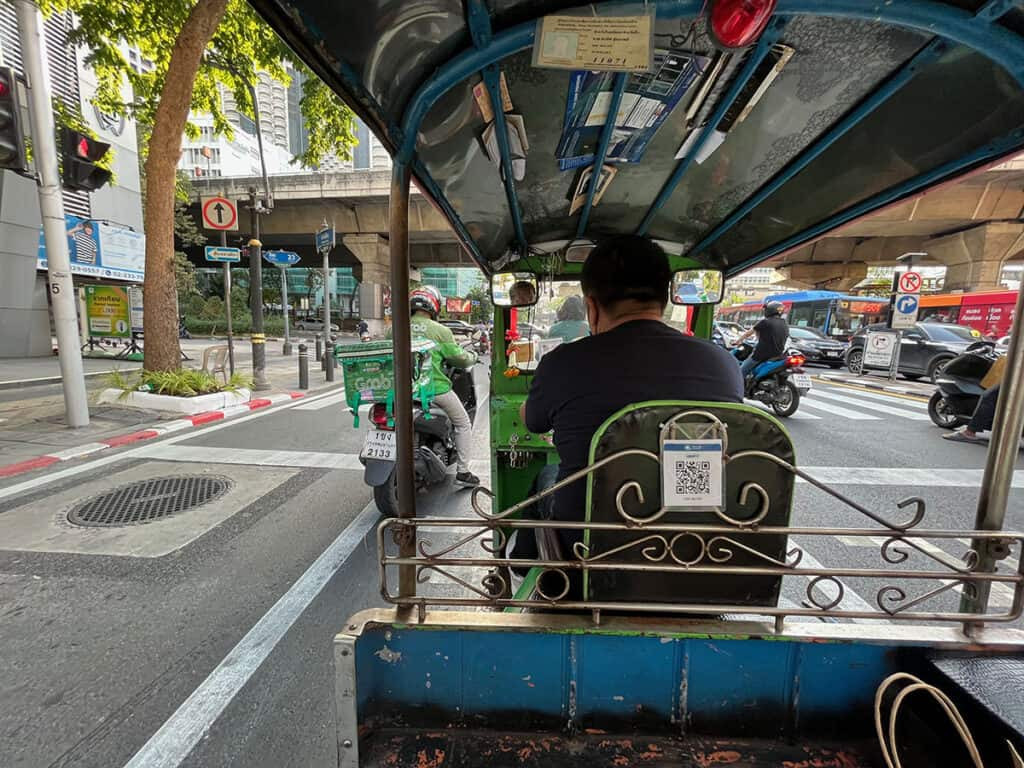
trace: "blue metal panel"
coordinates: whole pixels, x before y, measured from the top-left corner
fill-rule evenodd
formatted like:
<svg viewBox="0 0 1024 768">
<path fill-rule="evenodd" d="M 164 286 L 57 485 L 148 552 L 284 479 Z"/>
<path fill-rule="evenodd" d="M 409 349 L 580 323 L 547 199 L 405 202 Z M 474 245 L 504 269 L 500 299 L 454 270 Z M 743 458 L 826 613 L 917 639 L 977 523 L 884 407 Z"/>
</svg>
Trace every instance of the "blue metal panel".
<svg viewBox="0 0 1024 768">
<path fill-rule="evenodd" d="M 772 179 L 725 218 L 686 254 L 691 258 L 702 252 L 755 208 L 799 173 L 849 131 L 907 83 L 922 68 L 933 61 L 949 47 L 944 41 L 936 40 L 926 46 L 907 64 L 851 111 L 806 148 Z"/>
<path fill-rule="evenodd" d="M 749 55 L 741 71 L 734 79 L 725 95 L 720 99 L 714 111 L 701 130 L 698 138 L 686 156 L 678 162 L 673 172 L 662 188 L 636 231 L 638 235 L 645 235 L 656 214 L 669 200 L 683 176 L 700 153 L 729 108 L 746 85 L 771 49 L 778 37 L 782 25 L 774 20 L 762 35 L 755 48 Z"/>
<path fill-rule="evenodd" d="M 801 719 L 809 721 L 815 718 L 827 718 L 854 710 L 868 710 L 873 704 L 875 691 L 880 681 L 896 670 L 896 650 L 882 647 L 850 644 L 839 647 L 832 645 L 806 644 L 799 647 L 800 655 L 798 668 L 794 680 Z M 799 728 L 808 722 L 797 722 Z"/>
<path fill-rule="evenodd" d="M 356 644 L 357 693 L 361 720 L 369 716 L 388 716 L 402 709 L 417 708 L 432 708 L 452 713 L 460 712 L 462 705 L 463 672 L 462 639 L 459 632 L 429 632 L 395 628 L 367 631 Z"/>
<path fill-rule="evenodd" d="M 630 722 L 641 728 L 645 722 L 665 728 L 674 718 L 681 680 L 679 658 L 681 641 L 656 638 L 624 636 L 584 636 L 579 639 L 579 665 L 577 688 L 577 717 L 582 727 L 601 726 L 611 721 Z"/>
<path fill-rule="evenodd" d="M 618 112 L 624 90 L 628 81 L 628 73 L 619 73 L 615 79 L 608 111 L 608 117 L 599 139 L 592 168 L 592 176 L 585 202 L 579 218 L 576 236 L 579 238 L 583 236 L 587 228 L 595 194 L 597 190 L 600 173 L 605 160 L 611 139 L 613 135 Z"/>
<path fill-rule="evenodd" d="M 1000 140 L 995 141 L 964 157 L 946 163 L 926 173 L 921 174 L 881 192 L 802 231 L 761 252 L 751 258 L 726 270 L 726 277 L 733 276 L 763 261 L 800 245 L 816 237 L 873 211 L 922 191 L 938 182 L 965 172 L 973 168 L 997 160 L 1024 147 L 1024 127 Z"/>
<path fill-rule="evenodd" d="M 562 721 L 568 716 L 567 670 L 566 672 L 568 637 L 554 634 L 465 633 L 462 638 L 463 686 L 463 715 L 468 718 L 489 713 L 518 713 L 555 719 Z"/>
<path fill-rule="evenodd" d="M 688 642 L 688 667 L 685 715 L 688 729 L 701 733 L 725 732 L 731 735 L 754 733 L 765 734 L 766 723 L 773 733 L 781 734 L 785 731 L 790 713 L 795 650 L 795 644 L 749 640 L 693 640 Z M 842 646 L 832 646 L 832 650 L 842 650 Z"/>
</svg>

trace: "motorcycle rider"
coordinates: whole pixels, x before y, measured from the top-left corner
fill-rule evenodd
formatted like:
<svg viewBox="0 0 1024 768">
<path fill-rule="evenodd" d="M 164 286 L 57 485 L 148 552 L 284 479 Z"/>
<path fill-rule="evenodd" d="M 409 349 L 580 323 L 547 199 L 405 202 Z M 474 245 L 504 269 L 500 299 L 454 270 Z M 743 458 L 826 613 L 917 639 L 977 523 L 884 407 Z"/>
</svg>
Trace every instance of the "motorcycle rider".
<svg viewBox="0 0 1024 768">
<path fill-rule="evenodd" d="M 751 336 L 756 333 L 758 337 L 757 345 L 754 351 L 741 365 L 741 369 L 744 379 L 751 375 L 754 368 L 761 363 L 779 357 L 784 353 L 789 335 L 789 325 L 782 316 L 785 309 L 784 305 L 777 301 L 767 301 L 763 307 L 764 317 L 744 333 L 734 342 L 734 346 L 738 346 Z"/>
<path fill-rule="evenodd" d="M 476 363 L 476 356 L 456 343 L 451 330 L 436 321 L 441 309 L 442 296 L 434 286 L 423 286 L 410 292 L 411 334 L 414 339 L 429 339 L 435 346 L 431 353 L 431 374 L 434 390 L 433 402 L 443 409 L 453 425 L 455 446 L 457 455 L 457 471 L 455 482 L 456 487 L 474 487 L 480 484 L 480 479 L 469 471 L 472 423 L 459 397 L 452 389 L 451 381 L 444 372 L 444 362 L 459 368 L 470 368 Z"/>
</svg>

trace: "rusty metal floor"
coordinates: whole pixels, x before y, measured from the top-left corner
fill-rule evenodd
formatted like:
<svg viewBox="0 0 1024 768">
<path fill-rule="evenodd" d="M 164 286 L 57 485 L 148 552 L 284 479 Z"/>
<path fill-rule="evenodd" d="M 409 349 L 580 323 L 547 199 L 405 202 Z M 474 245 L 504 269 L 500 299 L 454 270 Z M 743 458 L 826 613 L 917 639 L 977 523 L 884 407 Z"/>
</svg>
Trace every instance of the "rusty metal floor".
<svg viewBox="0 0 1024 768">
<path fill-rule="evenodd" d="M 788 744 L 770 740 L 648 737 L 625 737 L 593 731 L 571 737 L 545 733 L 502 733 L 454 729 L 445 731 L 417 731 L 386 729 L 365 735 L 360 746 L 360 765 L 375 768 L 563 768 L 625 768 L 630 765 L 651 768 L 768 768 L 873 768 L 875 749 L 873 742 L 862 742 L 855 747 L 816 743 Z"/>
</svg>

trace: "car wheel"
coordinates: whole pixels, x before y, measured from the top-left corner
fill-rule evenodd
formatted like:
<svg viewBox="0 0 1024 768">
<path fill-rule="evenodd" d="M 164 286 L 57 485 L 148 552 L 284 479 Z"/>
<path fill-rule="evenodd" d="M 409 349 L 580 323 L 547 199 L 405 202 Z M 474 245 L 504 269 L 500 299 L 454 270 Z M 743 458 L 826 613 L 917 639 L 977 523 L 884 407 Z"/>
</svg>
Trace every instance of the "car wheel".
<svg viewBox="0 0 1024 768">
<path fill-rule="evenodd" d="M 934 359 L 930 364 L 928 370 L 927 375 L 932 384 L 935 384 L 938 377 L 942 371 L 952 358 L 947 358 Z"/>
<path fill-rule="evenodd" d="M 861 349 L 850 350 L 847 356 L 846 363 L 848 370 L 855 375 L 860 375 L 863 371 L 863 353 Z"/>
</svg>

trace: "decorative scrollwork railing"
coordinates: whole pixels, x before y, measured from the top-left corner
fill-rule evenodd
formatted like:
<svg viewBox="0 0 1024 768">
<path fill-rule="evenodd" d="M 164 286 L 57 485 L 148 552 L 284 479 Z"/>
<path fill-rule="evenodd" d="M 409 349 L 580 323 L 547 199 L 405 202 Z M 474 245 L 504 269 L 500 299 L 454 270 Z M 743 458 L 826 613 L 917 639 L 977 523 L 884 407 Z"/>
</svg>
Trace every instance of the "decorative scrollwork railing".
<svg viewBox="0 0 1024 768">
<path fill-rule="evenodd" d="M 637 480 L 624 480 L 614 494 L 618 521 L 574 522 L 522 518 L 515 516 L 560 489 L 628 456 L 660 461 L 656 453 L 633 448 L 616 452 L 504 511 L 484 510 L 481 500 L 494 495 L 483 487 L 473 490 L 471 517 L 387 519 L 378 528 L 381 594 L 387 601 L 424 610 L 429 606 L 591 611 L 597 621 L 602 611 L 647 612 L 696 616 L 746 615 L 774 617 L 778 631 L 786 617 L 804 617 L 962 623 L 966 625 L 1015 621 L 1024 611 L 1024 533 L 920 529 L 927 510 L 924 500 L 915 496 L 896 503 L 898 511 L 913 507 L 911 515 L 895 518 L 869 509 L 772 454 L 752 449 L 722 456 L 723 464 L 738 472 L 743 461 L 767 461 L 858 511 L 876 527 L 855 528 L 766 525 L 772 496 L 757 482 L 739 483 L 732 515 L 721 506 L 709 510 L 720 522 L 672 522 L 664 505 L 642 516 L 628 510 L 645 502 L 644 488 Z M 580 576 L 606 572 L 702 576 L 780 577 L 790 599 L 774 604 L 759 604 L 589 599 L 582 594 Z M 612 536 L 612 544 L 599 549 L 587 540 L 576 540 L 565 555 L 541 545 L 541 559 L 517 559 L 509 555 L 511 535 L 553 539 L 557 532 Z M 994 596 L 982 613 L 960 612 L 959 596 L 975 597 L 981 589 Z M 662 440 L 681 419 L 693 416 L 713 420 L 725 446 L 725 426 L 706 411 L 679 413 L 661 427 Z M 415 572 L 416 595 L 400 594 L 393 588 L 399 568 Z M 819 563 L 804 550 L 847 552 L 846 562 Z M 993 571 L 979 571 L 980 553 L 974 546 L 983 547 L 999 562 Z M 416 539 L 415 555 L 399 557 L 392 542 L 409 540 Z M 533 588 L 517 588 L 512 574 L 533 570 Z M 816 547 L 822 540 L 840 538 L 847 546 Z M 958 556 L 947 552 L 959 548 L 964 537 L 972 541 Z"/>
</svg>

